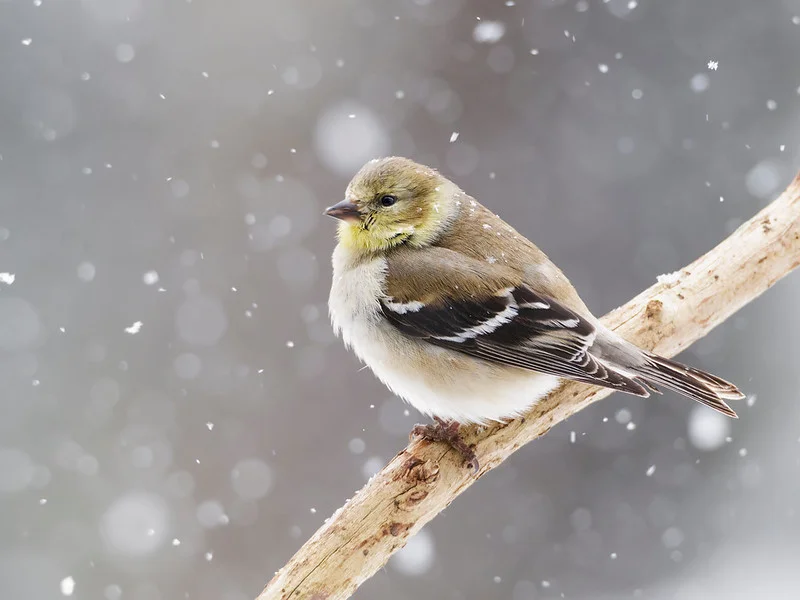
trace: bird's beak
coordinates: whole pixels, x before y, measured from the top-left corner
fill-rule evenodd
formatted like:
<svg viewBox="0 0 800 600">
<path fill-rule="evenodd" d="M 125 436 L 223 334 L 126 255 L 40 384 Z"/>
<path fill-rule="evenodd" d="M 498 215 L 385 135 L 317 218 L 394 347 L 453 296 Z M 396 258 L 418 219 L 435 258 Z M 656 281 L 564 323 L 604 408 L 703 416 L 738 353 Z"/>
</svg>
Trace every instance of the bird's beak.
<svg viewBox="0 0 800 600">
<path fill-rule="evenodd" d="M 324 212 L 325 215 L 345 221 L 355 221 L 360 219 L 361 215 L 357 205 L 347 200 L 342 200 L 336 204 L 327 208 Z"/>
</svg>

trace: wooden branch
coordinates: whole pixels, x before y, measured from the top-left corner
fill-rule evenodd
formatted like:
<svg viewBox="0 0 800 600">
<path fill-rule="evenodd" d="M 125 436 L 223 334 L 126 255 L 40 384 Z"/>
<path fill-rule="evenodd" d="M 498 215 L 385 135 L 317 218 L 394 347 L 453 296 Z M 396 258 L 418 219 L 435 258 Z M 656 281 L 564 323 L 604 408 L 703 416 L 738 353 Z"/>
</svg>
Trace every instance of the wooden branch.
<svg viewBox="0 0 800 600">
<path fill-rule="evenodd" d="M 410 444 L 335 513 L 272 579 L 256 600 L 330 600 L 347 598 L 417 532 L 482 475 L 495 467 L 523 445 L 546 433 L 556 424 L 612 392 L 608 390 L 568 381 L 531 409 L 525 417 L 489 428 L 465 428 L 465 441 L 475 444 L 482 471 L 476 476 L 463 465 L 459 456 L 442 444 L 417 441 Z M 666 356 L 675 355 L 776 283 L 800 264 L 800 174 L 783 194 L 710 252 L 675 274 L 659 278 L 660 282 L 604 317 L 603 322 L 632 342 Z"/>
</svg>

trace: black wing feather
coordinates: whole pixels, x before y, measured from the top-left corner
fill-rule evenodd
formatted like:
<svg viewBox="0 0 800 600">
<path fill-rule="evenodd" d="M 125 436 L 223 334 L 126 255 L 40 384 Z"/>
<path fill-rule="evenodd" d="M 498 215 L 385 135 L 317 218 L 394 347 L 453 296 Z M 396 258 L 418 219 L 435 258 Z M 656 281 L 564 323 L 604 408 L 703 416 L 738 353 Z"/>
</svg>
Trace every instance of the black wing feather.
<svg viewBox="0 0 800 600">
<path fill-rule="evenodd" d="M 451 301 L 437 305 L 399 305 L 389 298 L 381 302 L 382 312 L 390 323 L 407 335 L 484 360 L 535 371 L 611 388 L 643 396 L 649 396 L 648 389 L 632 378 L 609 367 L 589 352 L 595 337 L 595 327 L 587 320 L 568 308 L 549 298 L 544 298 L 525 285 L 500 291 L 492 296 Z"/>
</svg>

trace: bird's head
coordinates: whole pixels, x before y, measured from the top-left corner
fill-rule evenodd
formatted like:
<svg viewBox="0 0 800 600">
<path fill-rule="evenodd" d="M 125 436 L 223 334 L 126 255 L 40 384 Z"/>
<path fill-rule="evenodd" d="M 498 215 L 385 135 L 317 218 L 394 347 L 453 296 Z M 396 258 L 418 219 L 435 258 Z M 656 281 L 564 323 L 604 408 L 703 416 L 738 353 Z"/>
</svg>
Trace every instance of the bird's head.
<svg viewBox="0 0 800 600">
<path fill-rule="evenodd" d="M 433 169 L 401 157 L 390 157 L 370 161 L 361 168 L 348 185 L 344 200 L 326 209 L 325 214 L 340 219 L 339 232 L 340 243 L 354 251 L 369 253 L 385 251 L 402 243 L 419 247 L 431 244 L 446 228 L 455 213 L 455 198 L 460 191 L 455 185 Z"/>
</svg>

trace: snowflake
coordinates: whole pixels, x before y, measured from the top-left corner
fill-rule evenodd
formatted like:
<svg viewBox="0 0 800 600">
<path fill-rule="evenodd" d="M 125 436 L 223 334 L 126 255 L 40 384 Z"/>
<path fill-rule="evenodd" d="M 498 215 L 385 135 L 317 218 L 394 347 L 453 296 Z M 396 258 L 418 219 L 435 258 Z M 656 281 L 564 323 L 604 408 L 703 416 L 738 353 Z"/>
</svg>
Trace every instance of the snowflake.
<svg viewBox="0 0 800 600">
<path fill-rule="evenodd" d="M 143 324 L 142 321 L 136 321 L 130 326 L 125 328 L 126 332 L 132 335 L 137 334 L 140 330 Z"/>
<path fill-rule="evenodd" d="M 713 60 L 709 60 L 707 64 L 708 69 L 715 71 L 718 69 L 718 61 Z"/>
</svg>

